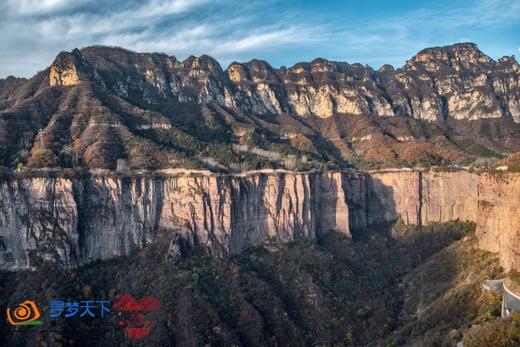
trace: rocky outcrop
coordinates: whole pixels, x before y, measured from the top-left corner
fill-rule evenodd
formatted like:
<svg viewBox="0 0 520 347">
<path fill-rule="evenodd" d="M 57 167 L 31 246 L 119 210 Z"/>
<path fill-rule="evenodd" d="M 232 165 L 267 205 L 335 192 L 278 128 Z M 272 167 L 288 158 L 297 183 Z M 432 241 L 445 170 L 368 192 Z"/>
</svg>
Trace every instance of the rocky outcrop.
<svg viewBox="0 0 520 347">
<path fill-rule="evenodd" d="M 72 86 L 78 84 L 80 80 L 78 75 L 77 66 L 80 60 L 74 55 L 66 52 L 62 52 L 57 57 L 53 63 L 50 68 L 49 75 L 49 82 L 51 86 Z"/>
<path fill-rule="evenodd" d="M 367 66 L 317 59 L 309 63 L 299 63 L 289 68 L 274 69 L 266 61 L 254 60 L 247 63 L 232 63 L 224 72 L 215 59 L 205 55 L 198 57 L 191 56 L 184 61 L 162 54 L 136 53 L 122 49 L 95 46 L 71 53 L 62 52 L 50 68 L 50 85 L 73 85 L 79 82 L 77 70 L 87 66 L 89 79 L 95 81 L 120 97 L 132 99 L 138 98 L 150 103 L 160 102 L 165 98 L 181 102 L 212 103 L 227 107 L 238 108 L 243 112 L 255 115 L 289 113 L 304 117 L 314 116 L 326 119 L 336 114 L 360 115 L 371 114 L 382 116 L 407 116 L 428 121 L 442 121 L 448 118 L 470 120 L 491 118 L 510 117 L 516 122 L 520 122 L 519 85 L 520 66 L 513 57 L 505 57 L 496 62 L 481 52 L 475 44 L 463 43 L 449 46 L 429 48 L 420 52 L 397 71 L 387 64 L 377 71 Z"/>
<path fill-rule="evenodd" d="M 314 239 L 325 233 L 338 232 L 350 237 L 352 232 L 362 232 L 365 228 L 399 219 L 408 224 L 426 224 L 453 220 L 476 221 L 479 245 L 484 249 L 499 253 L 502 265 L 507 269 L 520 269 L 518 249 L 520 238 L 520 176 L 516 174 L 493 175 L 456 171 L 395 170 L 374 172 L 332 172 L 300 173 L 271 171 L 232 175 L 189 172 L 146 177 L 109 177 L 96 175 L 86 178 L 40 178 L 7 180 L 0 183 L 0 268 L 12 270 L 32 268 L 43 261 L 52 261 L 67 267 L 73 267 L 98 259 L 106 259 L 129 254 L 164 235 L 170 240 L 170 248 L 180 254 L 195 246 L 200 246 L 219 256 L 239 253 L 247 248 L 269 241 L 284 243 L 300 237 Z"/>
<path fill-rule="evenodd" d="M 61 85 L 66 86 L 76 85 L 79 81 L 78 75 L 76 69 L 74 65 L 68 66 L 57 66 L 53 65 L 50 70 L 49 77 L 51 86 L 57 86 Z"/>
</svg>

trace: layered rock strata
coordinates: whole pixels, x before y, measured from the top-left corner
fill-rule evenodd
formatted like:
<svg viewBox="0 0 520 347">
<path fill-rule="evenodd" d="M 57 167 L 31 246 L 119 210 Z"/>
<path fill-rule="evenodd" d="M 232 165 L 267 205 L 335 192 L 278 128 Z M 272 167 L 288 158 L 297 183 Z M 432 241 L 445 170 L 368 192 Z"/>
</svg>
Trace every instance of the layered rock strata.
<svg viewBox="0 0 520 347">
<path fill-rule="evenodd" d="M 342 186 L 343 173 L 303 174 L 260 174 L 240 176 L 201 175 L 184 175 L 159 178 L 112 178 L 97 176 L 86 179 L 36 178 L 0 182 L 0 268 L 12 270 L 30 268 L 45 260 L 55 261 L 67 267 L 71 267 L 98 259 L 106 259 L 129 254 L 154 240 L 159 231 L 170 233 L 172 241 L 186 246 L 201 245 L 215 254 L 233 254 L 270 239 L 286 242 L 298 237 L 315 238 L 321 233 L 334 231 L 350 235 L 348 206 Z"/>
<path fill-rule="evenodd" d="M 389 222 L 400 218 L 407 224 L 425 224 L 459 219 L 477 222 L 477 236 L 482 249 L 500 253 L 501 264 L 508 269 L 520 269 L 520 257 L 517 253 L 520 237 L 520 174 L 495 175 L 470 173 L 465 171 L 447 172 L 403 170 L 380 172 L 323 172 L 319 173 L 255 172 L 239 175 L 195 174 L 191 173 L 148 177 L 110 177 L 98 175 L 80 179 L 54 178 L 32 178 L 0 181 L 0 268 L 12 270 L 33 268 L 43 261 L 54 261 L 66 267 L 73 267 L 98 259 L 106 259 L 130 254 L 164 234 L 177 249 L 203 246 L 215 255 L 235 254 L 269 240 L 287 242 L 299 237 L 314 239 L 333 230 L 351 237 L 351 232 L 360 232 L 367 227 Z"/>
</svg>

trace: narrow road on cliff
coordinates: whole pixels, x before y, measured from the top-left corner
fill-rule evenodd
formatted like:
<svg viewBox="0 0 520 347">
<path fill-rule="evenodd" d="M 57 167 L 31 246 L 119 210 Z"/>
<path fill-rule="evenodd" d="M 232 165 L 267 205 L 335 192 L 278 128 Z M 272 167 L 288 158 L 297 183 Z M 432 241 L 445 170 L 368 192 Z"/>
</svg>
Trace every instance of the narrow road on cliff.
<svg viewBox="0 0 520 347">
<path fill-rule="evenodd" d="M 520 311 L 520 296 L 517 295 L 509 290 L 504 284 L 504 279 L 499 279 L 497 280 L 487 280 L 483 283 L 483 287 L 486 289 L 495 291 L 500 293 L 503 295 L 502 312 L 502 317 L 508 317 L 512 311 Z"/>
</svg>

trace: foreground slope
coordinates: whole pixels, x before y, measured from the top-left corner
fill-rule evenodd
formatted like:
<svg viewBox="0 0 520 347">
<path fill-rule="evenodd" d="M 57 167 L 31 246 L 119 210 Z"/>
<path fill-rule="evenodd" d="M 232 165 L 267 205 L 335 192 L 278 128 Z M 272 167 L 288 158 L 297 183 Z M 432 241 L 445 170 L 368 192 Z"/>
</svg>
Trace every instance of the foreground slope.
<svg viewBox="0 0 520 347">
<path fill-rule="evenodd" d="M 217 345 L 277 346 L 327 344 L 351 346 L 410 345 L 452 345 L 463 337 L 468 346 L 477 333 L 478 327 L 500 323 L 500 297 L 481 290 L 481 281 L 501 274 L 496 257 L 475 248 L 475 242 L 470 235 L 473 226 L 460 223 L 449 223 L 420 229 L 397 226 L 359 233 L 352 244 L 343 234 L 328 234 L 315 244 L 302 239 L 286 245 L 273 242 L 229 259 L 215 258 L 196 252 L 176 264 L 164 257 L 168 246 L 167 238 L 148 247 L 135 256 L 95 263 L 73 271 L 45 266 L 34 272 L 0 273 L 3 289 L 9 282 L 9 290 L 0 291 L 0 304 L 13 305 L 24 297 L 30 296 L 44 305 L 49 299 L 90 297 L 111 300 L 119 293 L 128 292 L 137 297 L 152 295 L 161 300 L 162 308 L 152 334 L 136 345 Z M 43 343 L 68 346 L 92 344 L 110 346 L 130 343 L 117 323 L 117 316 L 111 315 L 101 320 L 80 318 L 58 319 L 51 326 L 47 317 L 41 328 L 22 327 L 16 330 L 1 325 L 0 343 L 4 344 L 33 346 Z M 517 336 L 503 336 L 501 346 L 512 346 L 519 341 Z"/>
</svg>

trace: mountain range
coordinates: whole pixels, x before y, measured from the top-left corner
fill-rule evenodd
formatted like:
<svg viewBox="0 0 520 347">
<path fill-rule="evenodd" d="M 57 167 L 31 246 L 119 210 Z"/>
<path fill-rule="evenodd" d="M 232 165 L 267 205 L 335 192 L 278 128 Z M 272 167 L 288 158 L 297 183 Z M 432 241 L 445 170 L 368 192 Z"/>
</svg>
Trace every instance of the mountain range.
<svg viewBox="0 0 520 347">
<path fill-rule="evenodd" d="M 267 168 L 309 169 L 316 168 L 376 168 L 396 166 L 426 166 L 447 164 L 482 165 L 520 150 L 520 66 L 513 56 L 493 60 L 472 43 L 461 43 L 448 46 L 423 49 L 398 70 L 387 64 L 376 70 L 368 66 L 318 59 L 288 67 L 275 68 L 260 59 L 244 63 L 233 62 L 224 70 L 211 56 L 189 57 L 182 61 L 162 53 L 137 53 L 122 48 L 95 46 L 59 53 L 50 66 L 29 79 L 9 77 L 0 81 L 0 165 L 11 168 L 24 166 L 102 169 L 115 169 L 119 159 L 120 167 L 132 169 L 203 168 L 225 172 Z"/>
</svg>

